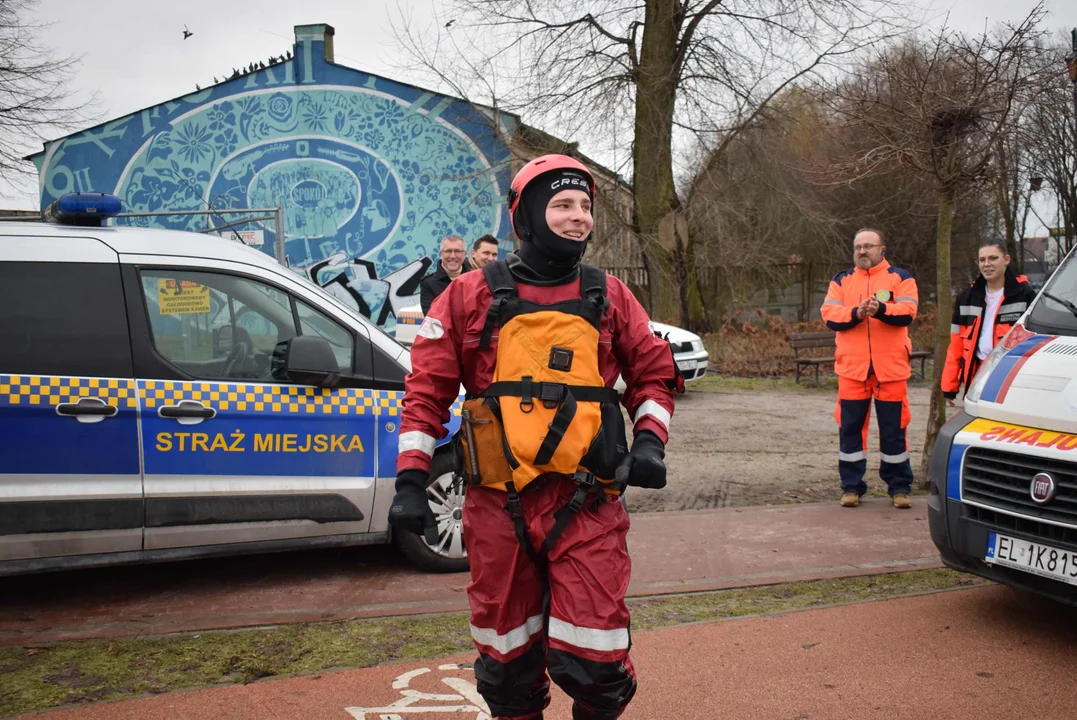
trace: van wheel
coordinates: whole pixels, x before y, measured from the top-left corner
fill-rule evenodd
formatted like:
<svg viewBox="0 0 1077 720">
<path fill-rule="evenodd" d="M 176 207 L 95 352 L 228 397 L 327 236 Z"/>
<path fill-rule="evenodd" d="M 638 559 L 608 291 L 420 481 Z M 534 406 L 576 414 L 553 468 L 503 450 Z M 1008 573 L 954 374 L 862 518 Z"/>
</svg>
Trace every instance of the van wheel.
<svg viewBox="0 0 1077 720">
<path fill-rule="evenodd" d="M 465 493 L 465 485 L 458 481 L 455 472 L 455 460 L 451 452 L 446 448 L 432 457 L 430 469 L 430 481 L 427 491 L 429 502 L 438 524 L 438 543 L 434 546 L 428 545 L 424 537 L 408 532 L 394 532 L 393 536 L 396 543 L 408 560 L 427 572 L 445 573 L 464 572 L 470 568 L 463 538 L 462 515 Z"/>
</svg>

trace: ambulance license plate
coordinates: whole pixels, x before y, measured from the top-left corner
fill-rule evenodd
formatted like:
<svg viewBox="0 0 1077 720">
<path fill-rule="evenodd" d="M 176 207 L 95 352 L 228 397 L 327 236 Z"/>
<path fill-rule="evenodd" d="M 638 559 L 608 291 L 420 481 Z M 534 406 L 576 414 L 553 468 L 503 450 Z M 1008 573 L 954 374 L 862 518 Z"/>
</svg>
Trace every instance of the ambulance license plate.
<svg viewBox="0 0 1077 720">
<path fill-rule="evenodd" d="M 678 361 L 677 364 L 678 367 L 681 371 L 694 370 L 696 365 L 695 361 L 687 360 L 689 361 Z"/>
<path fill-rule="evenodd" d="M 1050 578 L 1077 586 L 1077 553 L 1056 548 L 1038 543 L 989 532 L 985 563 L 1001 565 L 1044 577 Z"/>
</svg>

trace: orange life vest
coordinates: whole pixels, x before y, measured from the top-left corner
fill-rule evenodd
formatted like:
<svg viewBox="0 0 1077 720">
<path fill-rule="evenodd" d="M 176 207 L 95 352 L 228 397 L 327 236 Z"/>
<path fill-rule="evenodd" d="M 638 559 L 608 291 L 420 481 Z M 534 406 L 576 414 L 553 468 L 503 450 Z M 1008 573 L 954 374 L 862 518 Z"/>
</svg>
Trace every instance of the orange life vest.
<svg viewBox="0 0 1077 720">
<path fill-rule="evenodd" d="M 592 474 L 611 492 L 617 466 L 627 452 L 627 440 L 617 392 L 604 384 L 598 364 L 599 338 L 603 317 L 608 306 L 605 272 L 589 266 L 580 266 L 580 299 L 545 305 L 520 299 L 507 263 L 499 260 L 482 268 L 493 296 L 479 346 L 488 348 L 495 325 L 500 327 L 493 380 L 482 394 L 483 400 L 503 426 L 503 453 L 512 475 L 505 477 L 482 477 L 481 484 L 507 490 L 507 481 L 511 481 L 517 493 L 543 473 L 574 475 L 581 472 Z"/>
</svg>

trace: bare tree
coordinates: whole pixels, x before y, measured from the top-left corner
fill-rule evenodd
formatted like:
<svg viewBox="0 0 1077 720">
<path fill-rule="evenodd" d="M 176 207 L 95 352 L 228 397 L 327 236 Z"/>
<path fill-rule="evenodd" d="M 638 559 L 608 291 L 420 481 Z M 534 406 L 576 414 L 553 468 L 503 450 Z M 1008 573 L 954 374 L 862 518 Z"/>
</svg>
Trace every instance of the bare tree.
<svg viewBox="0 0 1077 720">
<path fill-rule="evenodd" d="M 413 68 L 427 69 L 459 95 L 516 113 L 595 143 L 600 155 L 613 156 L 615 172 L 630 164 L 634 197 L 633 226 L 641 241 L 651 284 L 652 314 L 663 319 L 679 319 L 684 325 L 704 330 L 707 324 L 694 271 L 694 252 L 675 182 L 675 153 L 695 141 L 712 148 L 724 146 L 789 84 L 808 75 L 825 73 L 846 56 L 895 30 L 898 23 L 887 0 L 550 0 L 451 0 L 447 14 L 438 20 L 435 33 L 416 32 L 406 23 L 397 33 Z M 631 157 L 617 153 L 631 137 Z"/>
<path fill-rule="evenodd" d="M 1037 30 L 1046 13 L 1041 3 L 1021 23 L 971 38 L 944 28 L 926 42 L 910 41 L 883 51 L 865 71 L 840 86 L 834 108 L 839 116 L 865 138 L 869 148 L 849 159 L 847 168 L 853 177 L 887 171 L 893 164 L 905 164 L 932 182 L 937 212 L 935 245 L 938 307 L 932 400 L 920 477 L 926 483 L 928 462 L 937 433 L 946 418 L 940 383 L 949 337 L 949 322 L 952 309 L 951 244 L 955 203 L 967 200 L 990 183 L 997 168 L 996 151 L 1038 86 L 1042 84 L 1042 63 L 1037 61 L 1041 31 Z"/>
<path fill-rule="evenodd" d="M 1063 43 L 1049 45 L 1044 58 L 1046 65 L 1046 82 L 1027 113 L 1027 121 L 1022 128 L 1022 141 L 1027 150 L 1028 176 L 1040 179 L 1035 184 L 1053 193 L 1070 247 L 1077 236 L 1077 128 L 1074 116 L 1075 109 L 1070 80 L 1061 62 L 1068 49 Z"/>
<path fill-rule="evenodd" d="M 86 121 L 85 103 L 74 100 L 67 88 L 76 60 L 69 57 L 54 57 L 50 49 L 40 45 L 38 35 L 43 26 L 29 19 L 37 0 L 0 0 L 0 177 L 10 186 L 21 177 L 33 172 L 33 166 L 23 158 L 36 144 Z"/>
</svg>

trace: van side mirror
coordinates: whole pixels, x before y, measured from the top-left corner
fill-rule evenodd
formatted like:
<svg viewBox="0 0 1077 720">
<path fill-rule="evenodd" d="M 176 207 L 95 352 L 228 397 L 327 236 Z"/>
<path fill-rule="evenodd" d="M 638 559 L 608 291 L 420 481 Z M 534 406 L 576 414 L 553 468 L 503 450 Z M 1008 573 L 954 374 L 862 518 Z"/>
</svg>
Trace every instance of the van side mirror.
<svg viewBox="0 0 1077 720">
<path fill-rule="evenodd" d="M 325 338 L 314 335 L 295 336 L 277 344 L 274 349 L 272 360 L 272 377 L 279 381 L 321 387 L 336 387 L 341 379 L 339 364 L 330 344 Z"/>
</svg>

